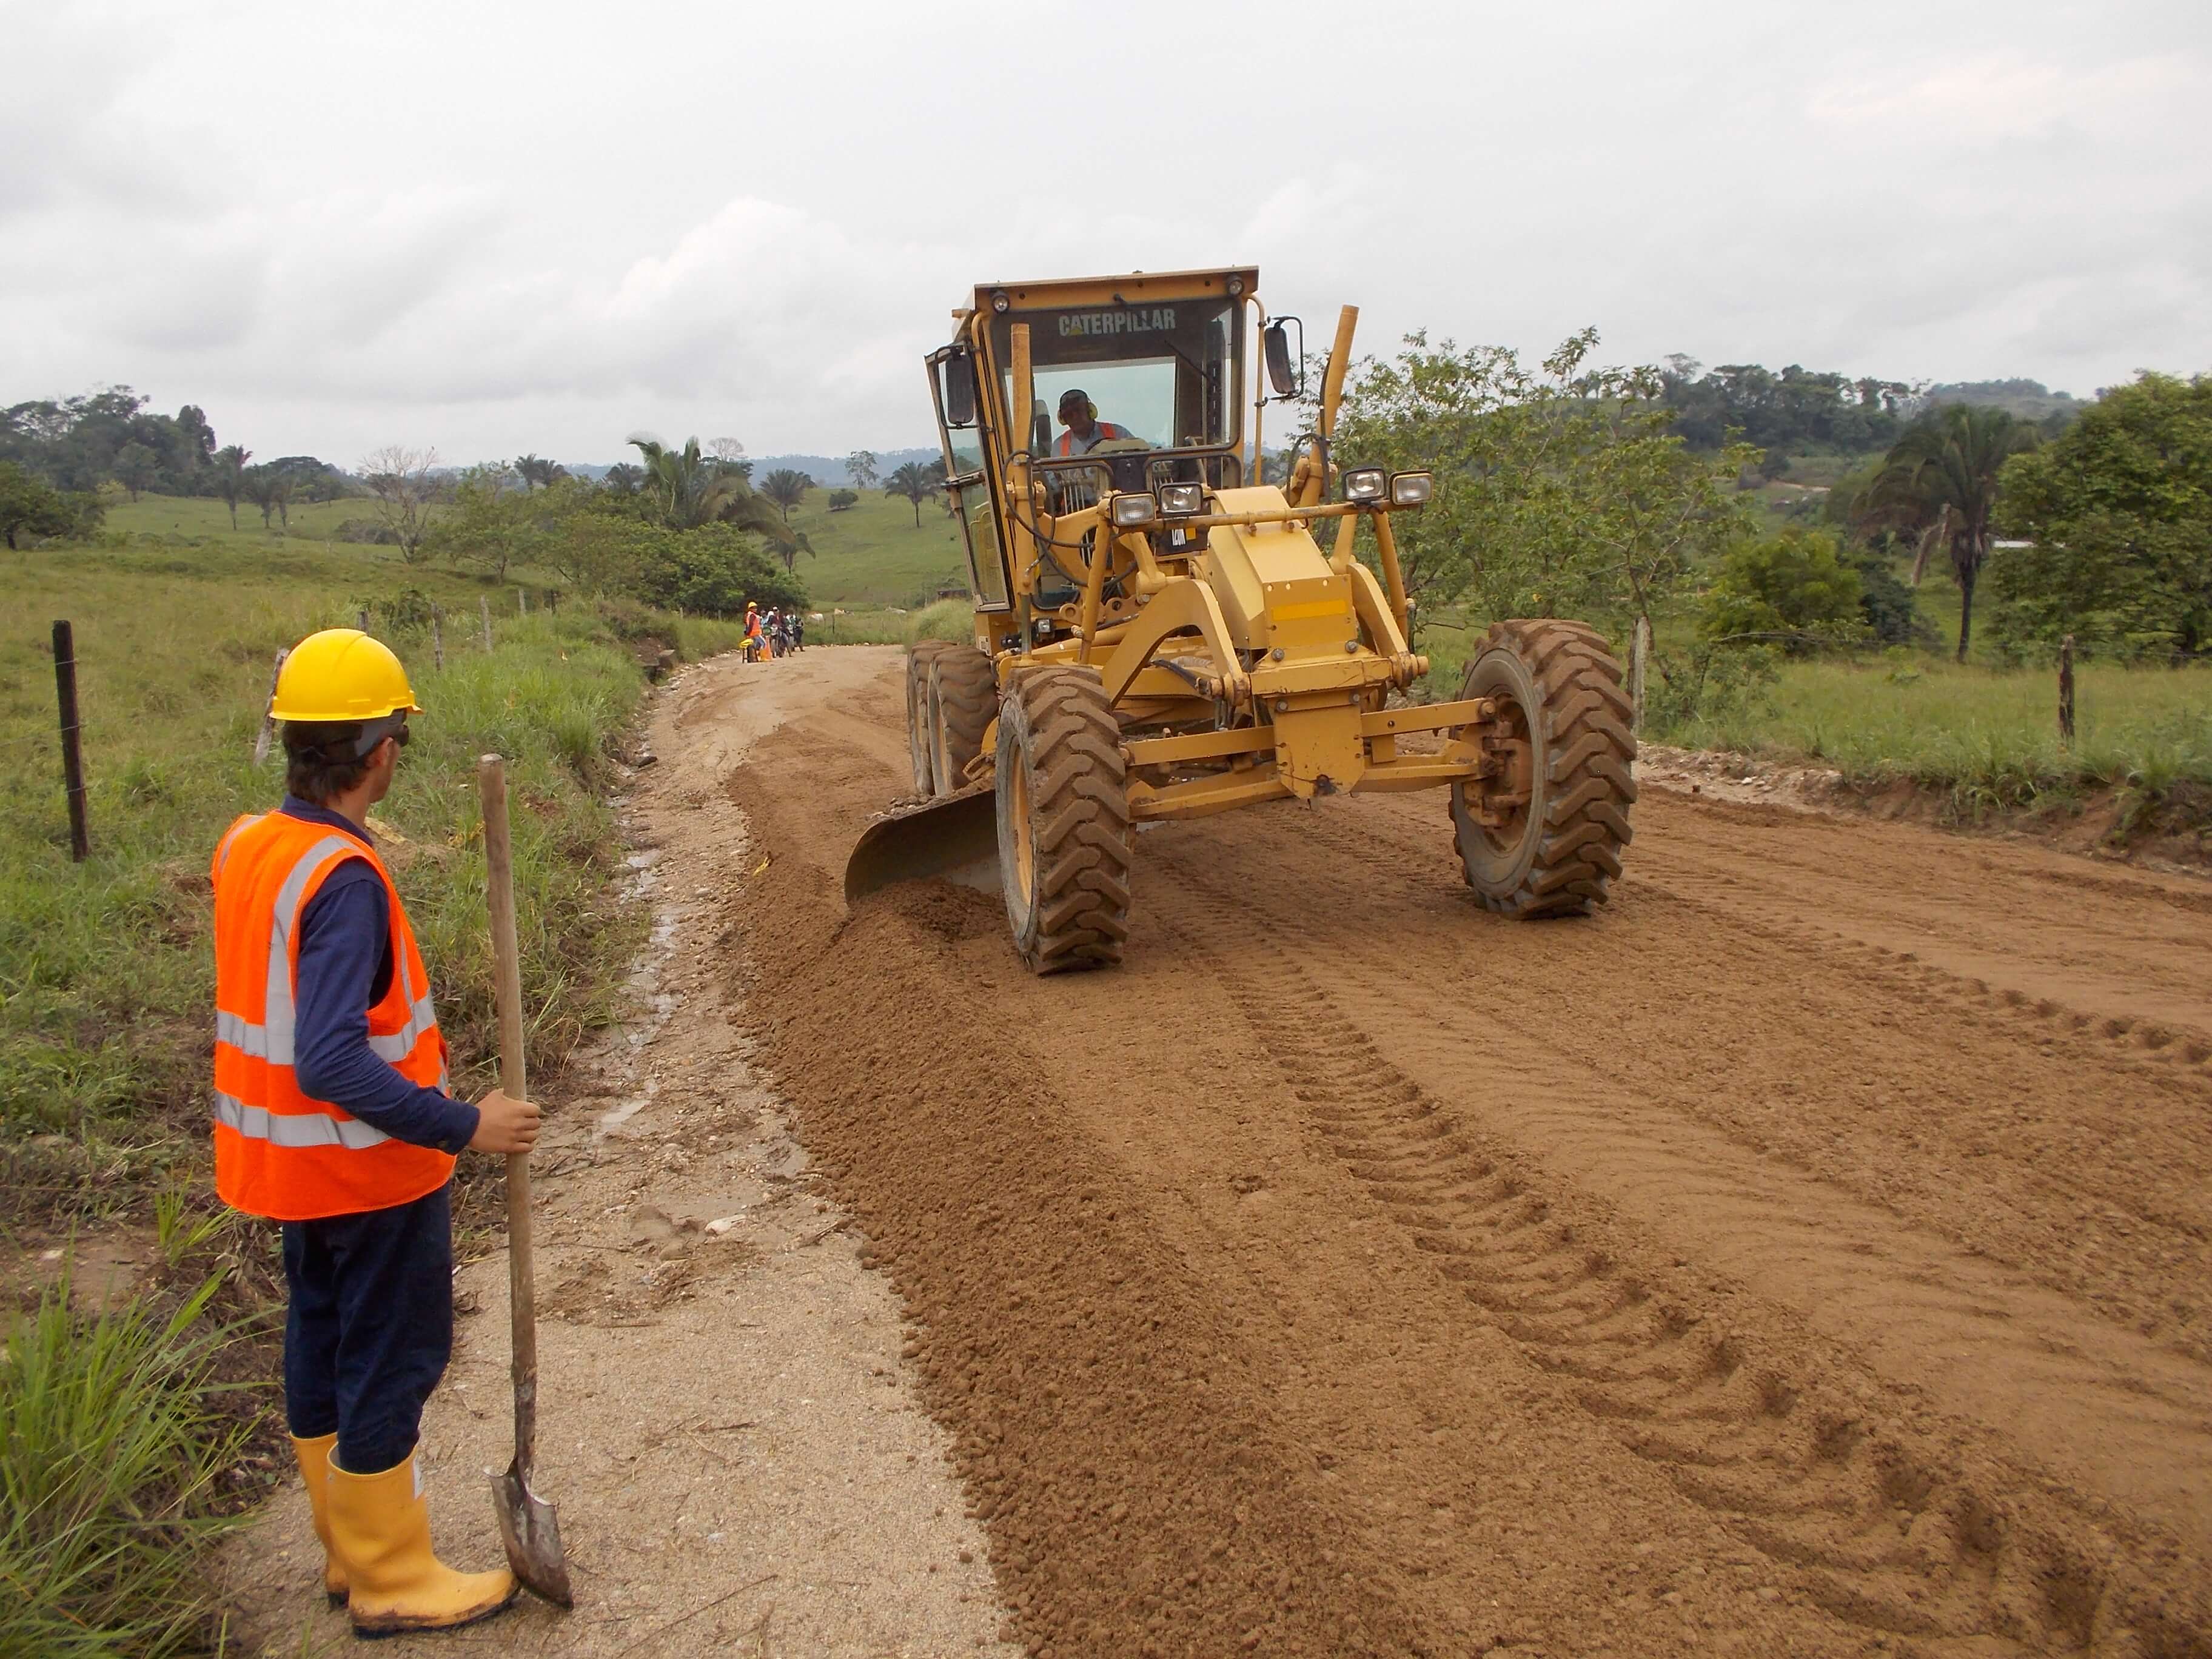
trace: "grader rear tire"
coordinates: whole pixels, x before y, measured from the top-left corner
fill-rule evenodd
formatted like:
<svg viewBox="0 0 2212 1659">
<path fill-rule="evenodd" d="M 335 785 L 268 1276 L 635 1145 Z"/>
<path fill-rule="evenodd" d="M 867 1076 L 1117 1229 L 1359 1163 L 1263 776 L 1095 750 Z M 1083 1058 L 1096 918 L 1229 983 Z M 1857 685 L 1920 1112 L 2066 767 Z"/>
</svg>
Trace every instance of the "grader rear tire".
<svg viewBox="0 0 2212 1659">
<path fill-rule="evenodd" d="M 967 767 L 981 754 L 983 737 L 996 713 L 998 684 L 991 660 L 981 650 L 969 645 L 951 645 L 934 657 L 928 670 L 933 777 L 940 793 L 955 792 L 965 786 Z"/>
<path fill-rule="evenodd" d="M 1040 975 L 1095 968 L 1120 962 L 1127 932 L 1133 848 L 1124 757 L 1118 726 L 1095 668 L 1056 667 L 1035 670 L 1018 677 L 1000 705 L 995 757 L 998 839 L 1002 884 L 1016 949 L 1032 970 Z"/>
<path fill-rule="evenodd" d="M 915 794 L 926 799 L 940 792 L 934 787 L 932 732 L 933 722 L 929 694 L 929 671 L 936 657 L 950 647 L 951 642 L 927 639 L 907 647 L 905 673 L 906 705 Z"/>
<path fill-rule="evenodd" d="M 1602 636 L 1583 624 L 1554 619 L 1529 619 L 1493 623 L 1468 667 L 1461 696 L 1502 700 L 1508 707 L 1501 733 L 1516 763 L 1508 792 L 1526 784 L 1526 803 L 1503 809 L 1503 823 L 1487 826 L 1475 816 L 1465 785 L 1450 789 L 1450 812 L 1466 878 L 1487 909 L 1520 918 L 1586 914 L 1607 901 L 1632 835 L 1628 809 L 1638 795 L 1632 769 L 1637 750 L 1620 667 Z"/>
</svg>

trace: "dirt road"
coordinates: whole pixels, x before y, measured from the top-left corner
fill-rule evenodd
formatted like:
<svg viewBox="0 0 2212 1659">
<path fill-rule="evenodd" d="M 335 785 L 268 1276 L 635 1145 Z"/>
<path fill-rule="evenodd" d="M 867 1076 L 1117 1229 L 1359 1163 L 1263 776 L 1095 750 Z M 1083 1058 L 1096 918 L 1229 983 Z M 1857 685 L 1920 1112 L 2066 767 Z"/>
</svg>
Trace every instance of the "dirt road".
<svg viewBox="0 0 2212 1659">
<path fill-rule="evenodd" d="M 1529 926 L 1486 917 L 1459 884 L 1440 799 L 1414 796 L 1261 810 L 1144 834 L 1128 965 L 1112 973 L 1032 981 L 1011 954 L 995 898 L 944 885 L 894 890 L 847 914 L 836 878 L 854 834 L 906 781 L 896 653 L 839 650 L 775 665 L 785 720 L 728 779 L 764 868 L 745 874 L 727 962 L 757 1054 L 919 1331 L 905 1352 L 968 1487 L 1016 1633 L 1040 1655 L 1333 1653 L 2212 1655 L 2212 887 L 1984 841 L 1649 794 L 1616 903 L 1585 921 Z"/>
</svg>

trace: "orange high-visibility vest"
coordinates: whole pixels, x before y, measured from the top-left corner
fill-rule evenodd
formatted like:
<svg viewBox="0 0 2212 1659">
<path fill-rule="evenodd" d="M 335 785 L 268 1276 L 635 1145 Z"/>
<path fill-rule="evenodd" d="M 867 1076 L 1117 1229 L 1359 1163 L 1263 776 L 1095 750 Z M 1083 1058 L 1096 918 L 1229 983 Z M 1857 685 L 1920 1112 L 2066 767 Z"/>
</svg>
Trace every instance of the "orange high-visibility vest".
<svg viewBox="0 0 2212 1659">
<path fill-rule="evenodd" d="M 1093 443 L 1127 438 L 1129 434 L 1127 429 L 1105 421 L 1093 421 L 1097 434 Z M 1057 441 L 1057 453 L 1059 456 L 1068 457 L 1073 455 L 1073 432 L 1070 429 L 1062 431 Z"/>
<path fill-rule="evenodd" d="M 239 1211 L 283 1221 L 307 1220 L 391 1207 L 425 1195 L 447 1182 L 456 1161 L 450 1154 L 392 1139 L 336 1106 L 302 1093 L 294 1069 L 295 1000 L 301 917 L 324 881 L 349 858 L 362 858 L 374 868 L 386 890 L 394 970 L 387 994 L 367 1012 L 371 1049 L 418 1086 L 446 1087 L 446 1044 L 438 1029 L 425 968 L 391 875 L 365 838 L 272 811 L 240 818 L 221 841 L 212 859 L 216 965 L 214 1136 L 217 1194 Z"/>
</svg>

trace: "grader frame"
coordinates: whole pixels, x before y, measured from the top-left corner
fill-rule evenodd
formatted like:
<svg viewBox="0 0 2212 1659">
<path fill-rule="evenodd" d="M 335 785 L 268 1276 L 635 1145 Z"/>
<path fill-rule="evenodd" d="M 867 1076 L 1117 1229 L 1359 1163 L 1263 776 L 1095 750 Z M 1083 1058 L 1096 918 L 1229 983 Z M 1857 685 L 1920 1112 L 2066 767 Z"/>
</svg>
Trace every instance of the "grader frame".
<svg viewBox="0 0 2212 1659">
<path fill-rule="evenodd" d="M 1410 644 L 1411 618 L 1392 520 L 1429 499 L 1429 476 L 1338 465 L 1331 453 L 1357 312 L 1343 308 L 1310 430 L 1297 435 L 1285 483 L 1260 482 L 1264 410 L 1300 392 L 1285 320 L 1267 321 L 1252 267 L 981 287 L 955 315 L 955 340 L 928 358 L 953 507 L 968 541 L 973 643 L 927 641 L 909 650 L 906 696 L 915 790 L 923 802 L 872 824 L 848 866 L 848 899 L 897 878 L 997 873 L 1020 953 L 1041 973 L 1118 960 L 1126 933 L 1134 826 L 1287 799 L 1443 787 L 1468 882 L 1490 908 L 1519 915 L 1582 912 L 1604 901 L 1628 837 L 1634 747 L 1617 665 L 1594 630 L 1552 618 L 1494 625 L 1454 702 L 1413 705 L 1403 698 L 1431 665 Z M 1134 438 L 1055 450 L 1038 382 L 1099 377 L 1170 424 L 1158 443 Z M 1240 422 L 1248 317 L 1261 345 L 1249 434 Z M 1370 534 L 1381 578 L 1356 556 L 1361 527 Z"/>
</svg>

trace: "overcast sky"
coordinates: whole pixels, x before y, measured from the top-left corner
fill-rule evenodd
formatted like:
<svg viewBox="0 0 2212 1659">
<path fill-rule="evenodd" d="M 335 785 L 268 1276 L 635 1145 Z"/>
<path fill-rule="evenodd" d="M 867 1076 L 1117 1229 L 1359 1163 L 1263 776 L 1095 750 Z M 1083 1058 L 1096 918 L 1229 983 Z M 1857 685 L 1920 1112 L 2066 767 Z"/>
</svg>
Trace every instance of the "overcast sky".
<svg viewBox="0 0 2212 1659">
<path fill-rule="evenodd" d="M 0 0 L 0 404 L 128 382 L 166 410 L 201 403 L 222 441 L 349 463 L 383 443 L 431 444 L 456 462 L 535 451 L 568 460 L 616 460 L 630 432 L 739 437 L 756 454 L 930 442 L 921 354 L 945 337 L 949 309 L 975 281 L 1256 261 L 1270 306 L 1325 324 L 1343 301 L 1362 306 L 1362 349 L 1387 349 L 1406 329 L 1537 349 L 1595 324 L 1607 361 L 1766 362 L 1937 380 L 2026 374 L 2085 395 L 2139 368 L 2212 369 L 2212 3 L 1860 3 L 1213 4 L 611 4 L 222 0 Z"/>
</svg>

